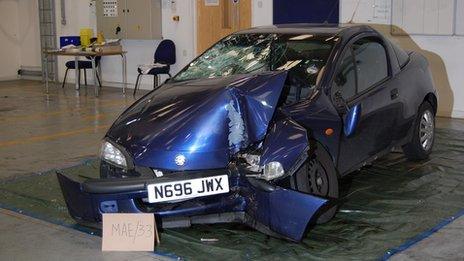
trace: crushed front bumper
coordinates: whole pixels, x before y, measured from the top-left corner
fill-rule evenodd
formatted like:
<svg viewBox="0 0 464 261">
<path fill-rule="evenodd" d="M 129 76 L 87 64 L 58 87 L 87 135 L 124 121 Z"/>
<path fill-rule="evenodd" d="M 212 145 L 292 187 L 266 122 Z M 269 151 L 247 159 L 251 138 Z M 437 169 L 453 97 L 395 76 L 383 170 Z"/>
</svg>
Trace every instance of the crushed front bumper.
<svg viewBox="0 0 464 261">
<path fill-rule="evenodd" d="M 70 176 L 58 172 L 57 176 L 70 214 L 77 222 L 85 225 L 98 226 L 102 220 L 101 213 L 154 213 L 158 224 L 165 228 L 174 227 L 183 227 L 198 223 L 238 222 L 246 224 L 264 233 L 298 242 L 303 238 L 307 226 L 327 201 L 325 199 L 272 185 L 264 181 L 245 177 L 240 175 L 229 175 L 230 193 L 201 197 L 178 202 L 150 204 L 145 201 L 148 196 L 146 185 L 152 183 L 182 180 L 182 174 L 159 178 L 124 178 L 92 179 Z M 198 173 L 187 178 L 192 178 L 218 175 L 209 173 Z"/>
</svg>

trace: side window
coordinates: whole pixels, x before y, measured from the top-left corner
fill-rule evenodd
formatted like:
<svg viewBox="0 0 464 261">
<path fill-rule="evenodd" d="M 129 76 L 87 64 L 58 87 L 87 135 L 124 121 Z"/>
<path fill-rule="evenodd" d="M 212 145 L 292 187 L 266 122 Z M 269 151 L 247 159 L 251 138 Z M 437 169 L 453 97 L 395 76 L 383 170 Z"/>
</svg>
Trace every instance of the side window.
<svg viewBox="0 0 464 261">
<path fill-rule="evenodd" d="M 383 45 L 376 41 L 372 39 L 367 38 L 363 38 L 354 43 L 352 46 L 355 57 L 356 66 L 357 70 L 358 84 L 358 88 L 357 93 L 361 92 L 371 87 L 377 83 L 388 77 L 388 65 L 387 54 L 385 49 Z"/>
<path fill-rule="evenodd" d="M 409 56 L 407 52 L 405 51 L 395 43 L 393 42 L 392 41 L 392 46 L 395 53 L 397 57 L 398 61 L 399 64 L 402 69 L 405 65 L 406 65 L 409 60 Z"/>
<path fill-rule="evenodd" d="M 339 65 L 338 70 L 335 76 L 334 81 L 334 86 L 332 86 L 333 93 L 339 91 L 344 99 L 348 100 L 353 97 L 356 93 L 356 72 L 354 64 L 354 59 L 352 53 L 349 48 L 345 53 Z"/>
</svg>

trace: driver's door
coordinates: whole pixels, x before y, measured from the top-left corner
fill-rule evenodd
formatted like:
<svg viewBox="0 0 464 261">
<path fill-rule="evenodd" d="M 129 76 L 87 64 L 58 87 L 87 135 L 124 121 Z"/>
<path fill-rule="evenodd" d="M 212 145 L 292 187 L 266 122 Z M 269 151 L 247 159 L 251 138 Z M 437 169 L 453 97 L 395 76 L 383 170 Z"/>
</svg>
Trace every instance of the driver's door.
<svg viewBox="0 0 464 261">
<path fill-rule="evenodd" d="M 334 104 L 338 109 L 344 125 L 344 130 L 341 135 L 340 144 L 340 151 L 338 161 L 338 168 L 341 174 L 353 171 L 368 159 L 387 149 L 391 146 L 396 129 L 396 120 L 398 113 L 398 108 L 393 100 L 397 98 L 390 94 L 399 92 L 391 83 L 390 79 L 391 71 L 388 60 L 388 55 L 381 39 L 372 36 L 357 38 L 345 48 L 332 84 L 332 96 Z"/>
</svg>

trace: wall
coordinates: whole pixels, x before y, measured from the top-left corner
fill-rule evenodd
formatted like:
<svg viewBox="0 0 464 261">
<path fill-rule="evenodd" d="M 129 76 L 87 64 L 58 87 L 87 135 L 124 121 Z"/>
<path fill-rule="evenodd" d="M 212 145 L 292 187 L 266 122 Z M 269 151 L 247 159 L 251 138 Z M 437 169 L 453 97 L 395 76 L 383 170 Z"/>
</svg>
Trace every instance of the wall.
<svg viewBox="0 0 464 261">
<path fill-rule="evenodd" d="M 354 17 L 353 22 L 357 23 L 374 22 L 377 29 L 406 49 L 416 51 L 421 53 L 428 59 L 435 83 L 439 96 L 439 105 L 438 114 L 442 116 L 464 118 L 464 90 L 463 86 L 464 80 L 463 66 L 464 56 L 464 36 L 422 36 L 418 35 L 392 36 L 390 33 L 391 28 L 389 24 L 390 19 L 380 19 L 373 17 L 371 9 L 374 0 L 361 0 L 358 9 L 354 12 L 359 1 L 355 0 L 342 0 L 340 8 L 340 21 L 343 23 L 350 21 L 351 17 Z M 401 28 L 395 27 L 395 30 L 402 30 Z"/>
<path fill-rule="evenodd" d="M 20 56 L 19 62 L 20 66 L 29 68 L 33 70 L 40 70 L 41 65 L 40 42 L 39 20 L 38 5 L 38 1 L 24 0 L 17 0 L 18 4 L 18 18 L 20 22 L 18 27 Z"/>
<path fill-rule="evenodd" d="M 272 25 L 273 23 L 273 0 L 253 0 L 252 7 L 252 26 L 259 26 Z"/>
<path fill-rule="evenodd" d="M 11 80 L 17 78 L 17 71 L 19 68 L 20 53 L 19 46 L 20 41 L 18 31 L 18 2 L 15 0 L 0 0 L 0 55 L 1 59 L 0 64 L 0 80 Z"/>
</svg>

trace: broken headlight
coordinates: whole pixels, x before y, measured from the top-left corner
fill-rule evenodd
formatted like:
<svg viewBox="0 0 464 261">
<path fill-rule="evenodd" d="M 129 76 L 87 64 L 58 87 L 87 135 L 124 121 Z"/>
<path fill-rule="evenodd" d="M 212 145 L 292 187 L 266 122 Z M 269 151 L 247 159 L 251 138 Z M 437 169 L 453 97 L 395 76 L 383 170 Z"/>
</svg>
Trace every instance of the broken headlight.
<svg viewBox="0 0 464 261">
<path fill-rule="evenodd" d="M 239 154 L 239 158 L 244 163 L 245 169 L 253 173 L 248 173 L 247 176 L 262 179 L 269 181 L 284 176 L 285 172 L 281 163 L 276 161 L 274 161 L 267 163 L 263 166 L 260 165 L 261 158 L 260 155 L 245 153 L 247 154 Z"/>
<path fill-rule="evenodd" d="M 285 172 L 281 163 L 276 161 L 274 161 L 266 164 L 265 163 L 264 170 L 262 176 L 262 178 L 269 181 L 283 176 L 285 173 Z"/>
<path fill-rule="evenodd" d="M 245 164 L 245 168 L 250 171 L 253 172 L 260 172 L 262 168 L 261 168 L 259 164 L 260 162 L 260 155 L 252 154 L 241 154 L 240 153 L 239 158 L 243 160 Z"/>
<path fill-rule="evenodd" d="M 125 156 L 124 155 L 121 150 L 120 150 L 115 146 L 109 142 L 108 141 L 104 141 L 102 145 L 101 154 L 101 158 L 106 161 L 113 164 L 123 168 L 127 168 L 127 161 Z"/>
</svg>

